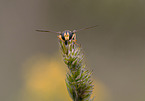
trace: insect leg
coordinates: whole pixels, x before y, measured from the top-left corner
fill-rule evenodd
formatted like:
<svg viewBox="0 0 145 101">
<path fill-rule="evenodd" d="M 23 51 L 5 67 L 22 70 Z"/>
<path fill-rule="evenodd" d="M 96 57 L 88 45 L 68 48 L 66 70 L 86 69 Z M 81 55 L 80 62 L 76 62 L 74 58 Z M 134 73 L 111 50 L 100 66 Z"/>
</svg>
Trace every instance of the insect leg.
<svg viewBox="0 0 145 101">
<path fill-rule="evenodd" d="M 63 42 L 65 42 L 62 38 L 62 36 L 60 35 L 56 36 Z"/>
<path fill-rule="evenodd" d="M 73 34 L 72 39 L 73 42 L 80 47 L 80 44 L 77 44 L 76 41 L 77 41 L 76 38 L 76 34 Z"/>
</svg>

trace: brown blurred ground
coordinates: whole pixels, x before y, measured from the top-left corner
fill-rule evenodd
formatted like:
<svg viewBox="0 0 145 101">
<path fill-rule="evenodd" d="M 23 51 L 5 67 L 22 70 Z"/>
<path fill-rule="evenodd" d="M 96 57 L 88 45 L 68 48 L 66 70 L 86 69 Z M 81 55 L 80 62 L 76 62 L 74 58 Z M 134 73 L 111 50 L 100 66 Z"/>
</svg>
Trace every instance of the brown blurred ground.
<svg viewBox="0 0 145 101">
<path fill-rule="evenodd" d="M 1 0 L 0 3 L 0 101 L 15 101 L 14 98 L 23 87 L 25 83 L 22 72 L 23 70 L 23 64 L 31 57 L 41 53 L 45 54 L 49 57 L 53 57 L 59 50 L 58 40 L 55 34 L 49 33 L 41 33 L 34 31 L 37 29 L 49 29 L 58 31 L 62 31 L 66 29 L 70 29 L 71 30 L 94 25 L 99 24 L 100 27 L 93 29 L 83 31 L 78 33 L 77 36 L 78 43 L 82 45 L 86 58 L 86 63 L 94 72 L 93 74 L 94 78 L 99 79 L 109 90 L 112 96 L 112 101 L 145 101 L 145 80 L 144 82 L 145 74 L 145 27 L 145 1 L 141 0 L 28 0 L 10 0 L 12 1 L 5 0 Z"/>
</svg>

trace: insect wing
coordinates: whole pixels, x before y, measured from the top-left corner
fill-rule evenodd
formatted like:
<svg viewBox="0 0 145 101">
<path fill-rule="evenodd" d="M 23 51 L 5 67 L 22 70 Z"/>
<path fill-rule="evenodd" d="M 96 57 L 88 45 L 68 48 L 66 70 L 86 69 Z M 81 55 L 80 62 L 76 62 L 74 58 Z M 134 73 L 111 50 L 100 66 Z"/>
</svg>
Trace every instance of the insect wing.
<svg viewBox="0 0 145 101">
<path fill-rule="evenodd" d="M 37 30 L 35 31 L 44 32 L 50 32 L 54 33 L 61 34 L 61 32 L 58 32 L 50 30 Z"/>
<path fill-rule="evenodd" d="M 88 28 L 83 28 L 78 30 L 74 30 L 73 33 L 83 30 L 93 28 L 98 26 L 100 25 L 94 25 L 96 26 L 86 27 Z"/>
</svg>

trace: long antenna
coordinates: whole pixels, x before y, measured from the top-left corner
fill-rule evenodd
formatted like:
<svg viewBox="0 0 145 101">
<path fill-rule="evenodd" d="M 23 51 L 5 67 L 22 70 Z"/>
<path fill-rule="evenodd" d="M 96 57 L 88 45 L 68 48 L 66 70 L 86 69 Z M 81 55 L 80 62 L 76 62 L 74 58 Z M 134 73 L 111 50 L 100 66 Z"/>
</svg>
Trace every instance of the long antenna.
<svg viewBox="0 0 145 101">
<path fill-rule="evenodd" d="M 79 31 L 92 28 L 97 27 L 100 25 L 96 25 L 94 26 L 89 27 L 76 30 L 73 30 L 74 33 Z"/>
<path fill-rule="evenodd" d="M 58 32 L 50 30 L 37 30 L 35 31 L 44 32 L 50 32 L 54 33 L 61 34 L 61 32 Z"/>
</svg>

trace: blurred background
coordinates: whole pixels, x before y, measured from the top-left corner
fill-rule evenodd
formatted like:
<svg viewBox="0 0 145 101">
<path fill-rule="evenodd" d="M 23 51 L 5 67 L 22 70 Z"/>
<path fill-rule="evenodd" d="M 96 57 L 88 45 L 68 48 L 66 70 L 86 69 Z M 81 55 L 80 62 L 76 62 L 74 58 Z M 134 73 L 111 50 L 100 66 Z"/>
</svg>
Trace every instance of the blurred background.
<svg viewBox="0 0 145 101">
<path fill-rule="evenodd" d="M 89 70 L 93 70 L 93 78 L 95 87 L 93 95 L 95 96 L 95 101 L 145 101 L 145 30 L 145 0 L 0 0 L 0 101 L 71 101 L 65 85 L 65 76 L 67 69 L 63 62 L 59 49 L 57 34 L 36 32 L 35 29 L 49 29 L 57 31 L 63 31 L 67 29 L 71 30 L 78 29 L 95 25 L 100 25 L 99 27 L 82 31 L 77 33 L 77 43 L 81 44 L 85 55 L 85 62 Z"/>
</svg>

